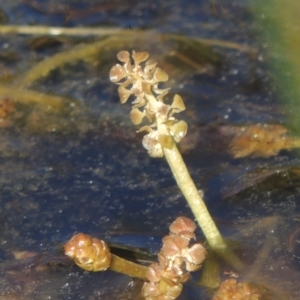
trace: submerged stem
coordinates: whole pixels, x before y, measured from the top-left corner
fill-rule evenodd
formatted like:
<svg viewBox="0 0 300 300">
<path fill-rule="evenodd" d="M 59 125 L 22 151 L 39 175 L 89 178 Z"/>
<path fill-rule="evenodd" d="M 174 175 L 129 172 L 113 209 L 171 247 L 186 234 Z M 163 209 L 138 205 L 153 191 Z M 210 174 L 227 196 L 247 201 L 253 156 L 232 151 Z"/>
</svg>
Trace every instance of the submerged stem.
<svg viewBox="0 0 300 300">
<path fill-rule="evenodd" d="M 46 108 L 50 108 L 56 110 L 61 110 L 68 103 L 68 99 L 65 97 L 50 95 L 26 89 L 23 89 L 19 87 L 6 85 L 0 85 L 0 95 L 3 97 L 12 98 L 19 103 L 28 104 L 38 104 Z"/>
<path fill-rule="evenodd" d="M 131 277 L 138 278 L 142 280 L 147 280 L 146 275 L 146 273 L 147 267 L 124 259 L 120 257 L 113 254 L 112 253 L 111 264 L 109 268 L 109 269 L 129 276 Z"/>
</svg>

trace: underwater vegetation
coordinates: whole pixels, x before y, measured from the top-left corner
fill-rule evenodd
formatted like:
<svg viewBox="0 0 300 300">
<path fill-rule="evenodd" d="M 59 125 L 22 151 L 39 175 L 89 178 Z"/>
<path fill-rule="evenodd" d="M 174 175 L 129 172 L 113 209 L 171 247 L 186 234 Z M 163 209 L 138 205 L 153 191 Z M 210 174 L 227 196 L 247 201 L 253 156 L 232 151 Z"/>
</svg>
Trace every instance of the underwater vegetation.
<svg viewBox="0 0 300 300">
<path fill-rule="evenodd" d="M 0 82 L 0 181 L 1 191 L 0 222 L 2 230 L 0 236 L 0 299 L 201 299 L 298 299 L 299 261 L 299 141 L 295 118 L 287 119 L 291 111 L 280 99 L 289 97 L 281 92 L 268 64 L 268 49 L 262 41 L 262 31 L 254 8 L 243 2 L 221 1 L 182 1 L 143 3 L 139 1 L 71 1 L 62 4 L 52 0 L 42 2 L 27 0 L 1 3 Z M 184 180 L 188 168 L 193 188 Z M 174 229 L 178 216 L 183 230 Z M 206 210 L 210 219 L 205 220 L 200 213 Z M 119 99 L 123 103 L 133 100 L 133 105 L 119 105 Z"/>
</svg>

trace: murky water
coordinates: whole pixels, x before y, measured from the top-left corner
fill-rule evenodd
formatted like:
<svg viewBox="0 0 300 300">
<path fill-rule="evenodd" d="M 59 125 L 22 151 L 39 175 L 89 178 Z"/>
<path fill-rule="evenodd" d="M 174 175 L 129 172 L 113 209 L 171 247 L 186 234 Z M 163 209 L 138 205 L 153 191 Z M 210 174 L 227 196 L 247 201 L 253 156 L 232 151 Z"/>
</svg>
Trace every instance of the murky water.
<svg viewBox="0 0 300 300">
<path fill-rule="evenodd" d="M 153 1 L 149 3 L 138 1 L 28 1 L 16 1 L 1 2 L 3 23 L 16 25 L 79 26 L 115 26 L 133 30 L 143 28 L 145 32 L 126 36 L 118 42 L 112 41 L 87 56 L 69 61 L 25 84 L 26 75 L 45 58 L 96 42 L 98 38 L 94 36 L 76 36 L 38 37 L 34 35 L 2 35 L 0 42 L 1 107 L 5 114 L 1 117 L 0 166 L 0 226 L 0 243 L 1 299 L 138 299 L 142 283 L 112 272 L 96 273 L 83 272 L 63 257 L 61 245 L 76 232 L 86 232 L 129 247 L 139 247 L 153 254 L 160 248 L 160 237 L 167 234 L 169 224 L 179 215 L 192 216 L 180 192 L 164 159 L 151 159 L 141 145 L 141 137 L 129 120 L 130 105 L 123 106 L 119 103 L 116 87 L 108 80 L 108 71 L 116 61 L 115 54 L 124 48 L 149 51 L 169 74 L 172 93 L 180 93 L 188 107 L 183 116 L 189 124 L 189 132 L 181 147 L 185 161 L 199 189 L 203 189 L 208 206 L 223 234 L 235 243 L 249 265 L 249 271 L 239 276 L 254 282 L 290 295 L 290 299 L 298 299 L 299 261 L 299 162 L 296 151 L 283 151 L 271 158 L 248 158 L 234 159 L 229 153 L 220 127 L 258 123 L 285 123 L 284 109 L 276 95 L 276 86 L 263 59 L 264 55 L 259 26 L 255 23 L 251 8 L 243 1 Z M 257 49 L 255 54 L 217 42 L 207 50 L 199 44 L 191 45 L 170 35 L 179 33 L 187 38 L 217 39 Z M 186 287 L 179 299 L 211 299 L 211 294 L 196 285 L 199 272 Z M 29 251 L 38 255 L 32 259 L 16 260 L 13 253 L 17 251 Z M 228 278 L 223 273 L 231 271 L 229 266 L 221 267 L 222 279 Z M 44 95 L 31 95 L 31 90 Z M 47 94 L 60 99 L 45 98 Z M 192 58 L 192 62 L 182 58 Z"/>
</svg>

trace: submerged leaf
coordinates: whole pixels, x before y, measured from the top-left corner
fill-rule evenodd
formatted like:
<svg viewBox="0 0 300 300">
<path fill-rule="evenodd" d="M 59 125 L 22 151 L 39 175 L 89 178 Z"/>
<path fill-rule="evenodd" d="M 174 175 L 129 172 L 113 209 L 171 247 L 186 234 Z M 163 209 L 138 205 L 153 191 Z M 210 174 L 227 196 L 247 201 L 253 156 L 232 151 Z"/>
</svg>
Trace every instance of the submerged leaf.
<svg viewBox="0 0 300 300">
<path fill-rule="evenodd" d="M 257 300 L 261 299 L 261 296 L 257 288 L 253 287 L 253 286 L 246 282 L 244 282 L 238 283 L 237 280 L 233 279 L 228 279 L 223 282 L 214 297 L 213 300 L 228 300 L 232 299 L 241 300 Z"/>
<path fill-rule="evenodd" d="M 235 158 L 239 158 L 249 156 L 268 157 L 276 155 L 283 149 L 289 149 L 293 147 L 291 137 L 287 133 L 287 129 L 281 125 L 275 124 L 267 125 L 269 124 L 257 124 L 253 125 L 236 128 L 238 127 L 227 127 L 224 133 L 230 135 L 230 130 L 234 135 L 229 146 L 229 151 Z"/>
</svg>

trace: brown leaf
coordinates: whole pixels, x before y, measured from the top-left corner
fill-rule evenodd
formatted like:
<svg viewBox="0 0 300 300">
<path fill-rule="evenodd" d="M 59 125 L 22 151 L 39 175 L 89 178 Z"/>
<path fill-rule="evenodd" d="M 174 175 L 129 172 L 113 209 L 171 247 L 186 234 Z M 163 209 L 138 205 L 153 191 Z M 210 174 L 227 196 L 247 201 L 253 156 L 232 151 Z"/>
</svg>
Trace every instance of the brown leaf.
<svg viewBox="0 0 300 300">
<path fill-rule="evenodd" d="M 229 146 L 229 150 L 235 158 L 239 158 L 243 157 L 250 156 L 268 157 L 276 155 L 283 149 L 289 149 L 291 146 L 291 138 L 287 134 L 287 129 L 281 125 L 273 124 L 274 125 L 261 124 L 258 124 L 245 127 L 241 127 L 238 132 L 231 141 Z"/>
</svg>

